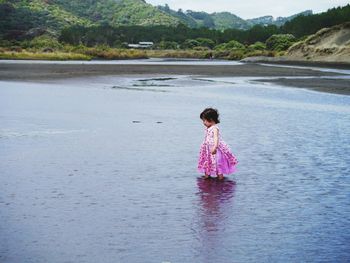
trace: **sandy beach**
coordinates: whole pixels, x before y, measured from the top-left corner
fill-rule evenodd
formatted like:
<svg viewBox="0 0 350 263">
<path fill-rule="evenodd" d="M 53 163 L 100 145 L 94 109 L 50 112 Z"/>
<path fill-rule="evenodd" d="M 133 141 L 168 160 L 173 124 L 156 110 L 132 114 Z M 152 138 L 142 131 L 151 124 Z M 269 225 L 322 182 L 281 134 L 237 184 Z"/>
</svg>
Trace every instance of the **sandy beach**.
<svg viewBox="0 0 350 263">
<path fill-rule="evenodd" d="M 111 75 L 188 75 L 211 77 L 270 77 L 273 79 L 259 79 L 259 81 L 279 84 L 284 86 L 308 88 L 319 91 L 342 94 L 350 94 L 350 78 L 322 78 L 327 77 L 343 76 L 338 72 L 326 71 L 321 68 L 313 68 L 279 65 L 272 65 L 249 63 L 215 61 L 183 60 L 172 61 L 163 59 L 165 60 L 158 60 L 120 61 L 105 64 L 100 61 L 82 62 L 77 61 L 72 63 L 62 62 L 38 61 L 0 61 L 0 80 L 37 81 L 41 80 L 69 78 L 86 76 Z M 299 77 L 313 77 L 299 79 Z"/>
</svg>

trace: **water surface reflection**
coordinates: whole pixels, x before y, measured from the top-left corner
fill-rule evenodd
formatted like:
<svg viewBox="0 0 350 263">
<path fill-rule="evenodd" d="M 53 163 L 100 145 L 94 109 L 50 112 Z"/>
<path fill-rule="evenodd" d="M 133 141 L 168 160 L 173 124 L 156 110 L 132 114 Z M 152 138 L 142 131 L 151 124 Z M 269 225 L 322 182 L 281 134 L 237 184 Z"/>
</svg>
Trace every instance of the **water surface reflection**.
<svg viewBox="0 0 350 263">
<path fill-rule="evenodd" d="M 197 181 L 198 190 L 197 194 L 199 198 L 198 203 L 197 225 L 199 233 L 197 232 L 200 244 L 200 250 L 198 254 L 202 257 L 201 262 L 211 262 L 215 259 L 217 259 L 219 254 L 224 255 L 220 253 L 222 244 L 221 238 L 222 238 L 229 234 L 226 230 L 227 225 L 231 224 L 229 213 L 232 209 L 236 186 L 236 182 L 226 178 L 222 181 L 217 180 L 216 178 L 209 179 L 204 179 L 200 177 Z"/>
</svg>

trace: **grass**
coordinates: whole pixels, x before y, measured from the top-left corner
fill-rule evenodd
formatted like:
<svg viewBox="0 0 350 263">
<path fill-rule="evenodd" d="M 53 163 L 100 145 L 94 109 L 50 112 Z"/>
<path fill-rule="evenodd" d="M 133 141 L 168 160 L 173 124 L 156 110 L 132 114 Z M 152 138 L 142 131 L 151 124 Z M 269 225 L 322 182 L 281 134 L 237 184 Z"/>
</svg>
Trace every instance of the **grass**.
<svg viewBox="0 0 350 263">
<path fill-rule="evenodd" d="M 4 59 L 25 60 L 91 60 L 92 57 L 87 55 L 77 53 L 55 52 L 50 53 L 38 52 L 29 52 L 25 51 L 21 52 L 7 51 L 3 51 L 5 52 L 0 52 L 0 59 Z"/>
<path fill-rule="evenodd" d="M 210 56 L 211 51 L 206 51 L 186 50 L 146 50 L 146 54 L 150 57 L 165 58 L 198 58 L 196 59 L 205 58 L 209 58 Z"/>
<path fill-rule="evenodd" d="M 195 50 L 146 50 L 146 52 L 149 57 L 168 58 L 191 58 L 202 59 L 209 58 L 212 56 L 217 59 L 238 60 L 242 59 L 246 57 L 257 56 L 267 56 L 271 57 L 280 55 L 277 52 L 264 50 L 256 50 L 240 49 L 235 50 L 203 50 L 199 51 Z"/>
<path fill-rule="evenodd" d="M 24 60 L 28 59 L 35 60 L 90 60 L 94 58 L 107 59 L 107 60 L 116 59 L 131 59 L 148 58 L 147 53 L 141 50 L 118 49 L 114 48 L 102 49 L 101 48 L 73 47 L 68 48 L 59 50 L 55 50 L 51 49 L 50 52 L 45 52 L 40 49 L 28 49 L 16 48 L 0 48 L 0 59 L 13 59 Z"/>
<path fill-rule="evenodd" d="M 86 48 L 82 50 L 77 50 L 77 51 L 89 56 L 96 58 L 107 59 L 135 59 L 148 58 L 147 53 L 141 50 L 125 49 L 118 49 L 112 48 L 106 49 L 90 48 Z"/>
<path fill-rule="evenodd" d="M 22 49 L 20 48 L 16 49 L 0 48 L 0 59 L 29 60 L 90 60 L 95 58 L 108 60 L 119 59 L 137 59 L 153 57 L 164 58 L 183 58 L 206 59 L 210 58 L 211 56 L 216 59 L 238 60 L 252 56 L 268 56 L 272 57 L 281 55 L 277 52 L 264 50 L 250 50 L 246 49 L 226 50 L 146 50 L 111 48 L 87 47 L 83 46 L 70 46 L 56 50 L 52 49 L 51 52 L 45 52 L 41 49 Z"/>
</svg>

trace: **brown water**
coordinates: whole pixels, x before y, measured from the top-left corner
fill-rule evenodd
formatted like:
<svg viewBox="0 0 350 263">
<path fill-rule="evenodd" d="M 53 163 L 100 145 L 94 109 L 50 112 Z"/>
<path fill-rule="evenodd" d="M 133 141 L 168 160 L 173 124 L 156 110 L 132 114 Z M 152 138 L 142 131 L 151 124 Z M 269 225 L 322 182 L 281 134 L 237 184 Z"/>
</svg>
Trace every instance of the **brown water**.
<svg viewBox="0 0 350 263">
<path fill-rule="evenodd" d="M 139 77 L 95 77 L 40 83 L 0 82 L 0 153 L 1 175 L 0 198 L 0 262 L 24 262 L 318 262 L 348 262 L 350 257 L 349 243 L 350 239 L 350 97 L 255 83 L 249 78 L 228 78 L 204 79 L 196 77 L 167 76 Z M 229 144 L 239 160 L 238 172 L 222 182 L 202 180 L 196 170 L 199 146 L 203 139 L 203 127 L 198 114 L 207 106 L 217 107 L 221 114 L 220 126 L 224 140 Z"/>
</svg>

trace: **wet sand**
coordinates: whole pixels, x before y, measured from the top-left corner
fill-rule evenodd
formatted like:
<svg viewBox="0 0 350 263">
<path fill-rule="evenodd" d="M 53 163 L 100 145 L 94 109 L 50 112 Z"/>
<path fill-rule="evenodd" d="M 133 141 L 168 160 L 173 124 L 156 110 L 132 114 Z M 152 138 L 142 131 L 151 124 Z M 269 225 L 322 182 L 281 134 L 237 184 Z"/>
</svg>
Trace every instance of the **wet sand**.
<svg viewBox="0 0 350 263">
<path fill-rule="evenodd" d="M 350 69 L 350 62 L 344 62 L 322 61 L 316 61 L 298 60 L 285 57 L 265 57 L 262 56 L 258 57 L 249 57 L 241 60 L 242 62 L 249 63 L 265 63 L 277 65 L 283 65 L 300 66 L 311 67 L 329 68 L 346 69 Z"/>
<path fill-rule="evenodd" d="M 28 61 L 0 61 L 0 80 L 37 81 L 43 80 L 71 78 L 75 77 L 107 75 L 118 75 L 122 76 L 129 75 L 189 75 L 211 77 L 272 77 L 276 79 L 260 79 L 258 81 L 280 84 L 284 86 L 307 88 L 324 92 L 343 94 L 350 95 L 350 79 L 335 78 L 331 79 L 321 78 L 327 76 L 347 76 L 337 72 L 325 71 L 321 69 L 296 67 L 283 65 L 266 65 L 262 64 L 231 62 L 227 61 L 183 60 L 174 61 L 162 59 L 164 60 L 114 61 L 104 63 L 101 61 L 81 62 L 77 61 L 73 62 L 67 62 L 33 61 L 32 63 Z M 306 79 L 290 78 L 275 78 L 278 77 L 315 77 Z"/>
<path fill-rule="evenodd" d="M 190 64 L 165 64 L 167 65 L 149 63 L 145 64 L 99 64 L 81 63 L 77 64 L 49 63 L 6 63 L 0 62 L 0 80 L 14 80 L 19 79 L 23 80 L 36 79 L 42 79 L 60 77 L 74 77 L 88 75 L 114 75 L 137 74 L 153 74 L 199 75 L 240 77 L 245 76 L 269 76 L 273 77 L 284 76 L 335 76 L 340 74 L 336 73 L 317 71 L 309 69 L 286 67 L 273 67 L 257 64 L 243 64 L 238 63 L 225 65 L 219 64 L 200 64 L 196 65 Z"/>
<path fill-rule="evenodd" d="M 345 79 L 323 78 L 279 78 L 275 79 L 258 79 L 253 81 L 256 81 L 272 83 L 285 86 L 310 89 L 323 92 L 333 93 L 337 94 L 350 95 L 350 79 Z"/>
</svg>

